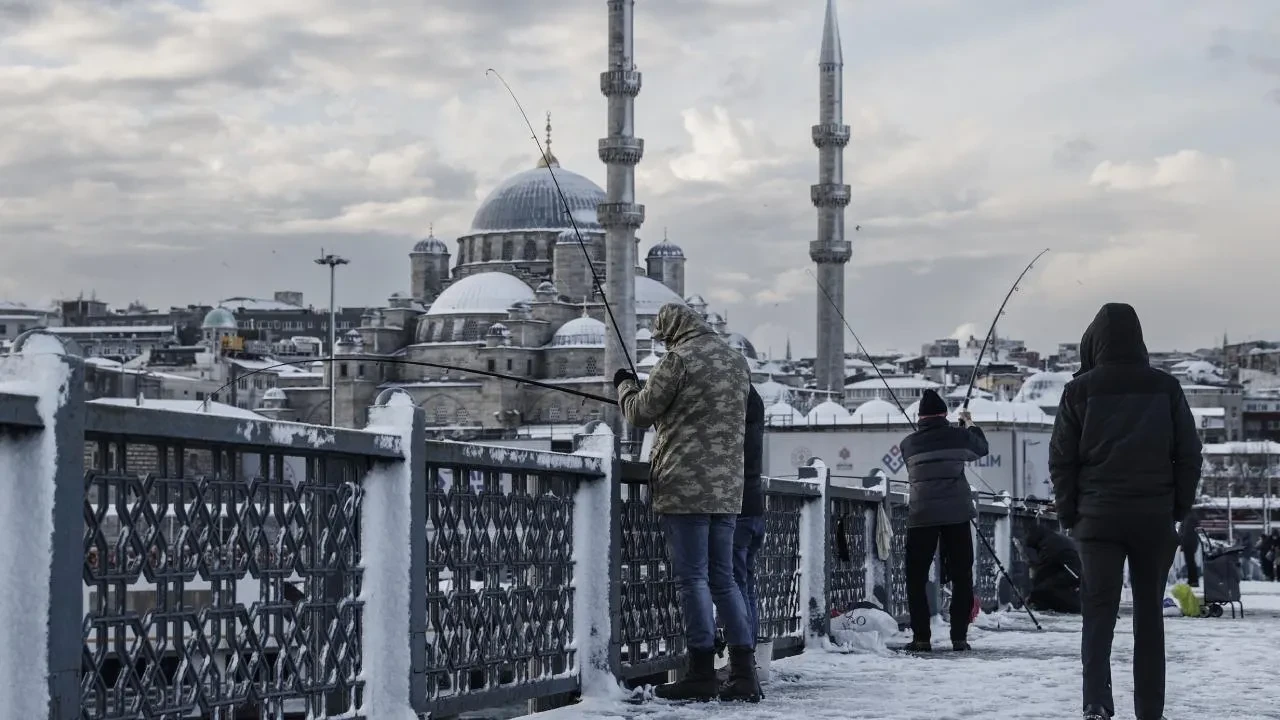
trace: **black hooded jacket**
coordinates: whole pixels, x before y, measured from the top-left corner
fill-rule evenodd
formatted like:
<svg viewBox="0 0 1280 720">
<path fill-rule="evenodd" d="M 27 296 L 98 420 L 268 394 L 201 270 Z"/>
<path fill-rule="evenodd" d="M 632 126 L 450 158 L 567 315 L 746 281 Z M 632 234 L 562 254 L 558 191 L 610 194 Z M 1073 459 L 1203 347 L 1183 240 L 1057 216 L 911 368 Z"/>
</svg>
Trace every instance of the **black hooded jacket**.
<svg viewBox="0 0 1280 720">
<path fill-rule="evenodd" d="M 1063 391 L 1050 446 L 1050 470 L 1059 517 L 1065 527 L 1073 527 L 1080 517 L 1113 517 L 1119 515 L 1166 515 L 1180 521 L 1193 506 L 1201 471 L 1201 447 L 1195 423 L 1180 384 L 1171 375 L 1151 367 L 1138 316 L 1128 304 L 1112 303 L 1104 305 L 1083 335 L 1080 347 L 1081 369 Z"/>
<path fill-rule="evenodd" d="M 1082 567 L 1078 552 L 1073 542 L 1067 537 L 1036 524 L 1030 527 L 1024 537 L 1024 545 L 1028 552 L 1028 561 L 1031 567 L 1033 579 L 1050 578 L 1059 572 L 1078 582 L 1082 572 Z M 1069 572 L 1061 569 L 1066 568 Z"/>
<path fill-rule="evenodd" d="M 765 421 L 765 410 L 762 398 L 752 385 L 748 395 L 744 445 L 744 491 L 740 516 L 748 517 L 759 517 L 765 514 L 765 502 L 762 478 L 763 452 L 763 440 Z"/>
</svg>

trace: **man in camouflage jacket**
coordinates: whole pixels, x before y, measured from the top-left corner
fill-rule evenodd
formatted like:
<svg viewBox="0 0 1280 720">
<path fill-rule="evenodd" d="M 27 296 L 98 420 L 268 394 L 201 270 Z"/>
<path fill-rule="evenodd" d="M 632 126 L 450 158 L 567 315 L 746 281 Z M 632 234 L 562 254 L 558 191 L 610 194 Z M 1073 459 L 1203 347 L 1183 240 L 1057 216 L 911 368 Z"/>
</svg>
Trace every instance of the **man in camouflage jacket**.
<svg viewBox="0 0 1280 720">
<path fill-rule="evenodd" d="M 734 532 L 744 490 L 744 445 L 746 408 L 750 385 L 750 369 L 741 353 L 724 342 L 695 311 L 681 304 L 669 303 L 661 308 L 652 330 L 654 339 L 663 342 L 668 350 L 651 372 L 644 388 L 627 368 L 618 370 L 614 380 L 622 413 L 637 428 L 655 427 L 656 436 L 651 456 L 650 488 L 652 508 L 659 513 L 680 598 L 689 655 L 689 669 L 682 681 L 659 688 L 656 694 L 667 699 L 706 700 L 713 699 L 759 701 L 760 691 L 755 672 L 753 641 L 743 600 L 733 575 Z M 730 680 L 720 688 L 714 670 L 715 614 L 718 610 L 730 651 Z"/>
</svg>

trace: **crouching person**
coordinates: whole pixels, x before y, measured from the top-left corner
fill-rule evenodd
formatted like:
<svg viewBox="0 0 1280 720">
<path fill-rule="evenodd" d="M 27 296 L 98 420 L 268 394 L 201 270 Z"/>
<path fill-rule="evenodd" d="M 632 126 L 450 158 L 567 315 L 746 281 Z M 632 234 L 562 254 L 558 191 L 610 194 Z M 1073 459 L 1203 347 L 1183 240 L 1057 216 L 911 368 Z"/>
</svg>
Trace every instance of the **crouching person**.
<svg viewBox="0 0 1280 720">
<path fill-rule="evenodd" d="M 671 567 L 680 598 L 688 656 L 688 671 L 681 681 L 657 688 L 656 694 L 663 699 L 703 701 L 715 700 L 759 702 L 761 696 L 754 663 L 754 639 L 741 593 L 734 577 L 734 536 L 744 491 L 744 422 L 750 385 L 749 368 L 741 353 L 727 345 L 698 314 L 681 304 L 663 305 L 652 328 L 653 338 L 666 344 L 667 352 L 653 369 L 643 389 L 629 369 L 618 369 L 614 378 L 620 407 L 627 421 L 639 428 L 655 427 L 656 435 L 650 462 L 651 507 L 660 515 Z M 717 611 L 722 621 L 730 655 L 730 676 L 721 687 L 714 666 Z"/>
</svg>

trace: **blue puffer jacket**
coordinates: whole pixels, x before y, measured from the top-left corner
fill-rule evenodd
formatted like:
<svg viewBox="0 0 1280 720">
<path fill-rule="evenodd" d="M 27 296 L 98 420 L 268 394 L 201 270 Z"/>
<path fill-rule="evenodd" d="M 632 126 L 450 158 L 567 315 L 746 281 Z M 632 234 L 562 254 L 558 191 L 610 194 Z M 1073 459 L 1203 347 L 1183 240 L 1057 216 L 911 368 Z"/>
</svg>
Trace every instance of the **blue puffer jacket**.
<svg viewBox="0 0 1280 720">
<path fill-rule="evenodd" d="M 917 430 L 903 440 L 899 446 L 907 466 L 910 483 L 908 527 L 925 527 L 966 523 L 976 516 L 976 506 L 964 470 L 965 463 L 980 459 L 988 454 L 988 443 L 982 430 L 977 427 L 962 428 L 953 426 L 943 417 L 921 418 Z"/>
</svg>

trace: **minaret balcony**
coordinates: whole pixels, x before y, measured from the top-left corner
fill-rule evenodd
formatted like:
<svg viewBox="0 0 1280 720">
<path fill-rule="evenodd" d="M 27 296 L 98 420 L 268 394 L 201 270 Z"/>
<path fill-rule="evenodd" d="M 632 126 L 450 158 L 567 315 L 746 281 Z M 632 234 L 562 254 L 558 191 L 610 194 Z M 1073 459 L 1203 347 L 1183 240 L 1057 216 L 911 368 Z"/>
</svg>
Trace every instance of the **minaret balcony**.
<svg viewBox="0 0 1280 720">
<path fill-rule="evenodd" d="M 644 143 L 643 139 L 631 137 L 613 136 L 598 140 L 598 155 L 603 163 L 613 165 L 629 165 L 633 166 L 639 163 L 642 158 L 644 149 Z"/>
<path fill-rule="evenodd" d="M 814 241 L 810 243 L 809 253 L 812 261 L 821 264 L 842 264 L 850 261 L 852 254 L 852 243 L 848 241 L 831 242 L 823 241 Z"/>
<path fill-rule="evenodd" d="M 850 185 L 826 183 L 811 186 L 811 200 L 813 205 L 818 208 L 828 208 L 832 207 L 845 208 L 851 201 L 851 190 Z"/>
<path fill-rule="evenodd" d="M 830 147 L 844 148 L 850 140 L 850 129 L 847 125 L 832 123 L 812 125 L 812 139 L 815 146 L 819 148 Z"/>
<path fill-rule="evenodd" d="M 638 228 L 643 224 L 645 217 L 645 206 L 634 203 L 599 203 L 597 207 L 597 216 L 599 224 L 606 228 Z"/>
<path fill-rule="evenodd" d="M 607 97 L 636 97 L 641 89 L 641 72 L 634 70 L 609 70 L 601 73 L 600 78 L 601 93 Z"/>
</svg>

